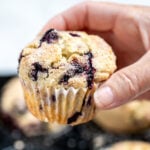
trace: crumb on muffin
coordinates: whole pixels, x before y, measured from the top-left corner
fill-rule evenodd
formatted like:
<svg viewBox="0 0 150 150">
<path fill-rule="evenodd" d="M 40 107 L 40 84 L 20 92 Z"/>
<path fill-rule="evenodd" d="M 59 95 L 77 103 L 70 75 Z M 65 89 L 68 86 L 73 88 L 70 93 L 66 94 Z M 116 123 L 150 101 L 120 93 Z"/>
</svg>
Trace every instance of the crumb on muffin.
<svg viewBox="0 0 150 150">
<path fill-rule="evenodd" d="M 92 88 L 94 82 L 100 82 L 105 80 L 113 73 L 116 68 L 115 62 L 116 58 L 112 51 L 111 47 L 99 37 L 92 35 L 88 35 L 83 32 L 67 31 L 69 32 L 61 31 L 57 31 L 53 29 L 49 29 L 44 35 L 40 35 L 32 42 L 26 47 L 22 50 L 19 60 L 21 64 L 19 68 L 19 75 L 26 80 L 30 80 L 30 82 L 40 82 L 42 81 L 41 85 L 48 83 L 48 86 L 55 86 L 60 87 L 62 86 L 66 88 L 72 86 L 76 88 L 80 87 L 85 87 Z"/>
</svg>

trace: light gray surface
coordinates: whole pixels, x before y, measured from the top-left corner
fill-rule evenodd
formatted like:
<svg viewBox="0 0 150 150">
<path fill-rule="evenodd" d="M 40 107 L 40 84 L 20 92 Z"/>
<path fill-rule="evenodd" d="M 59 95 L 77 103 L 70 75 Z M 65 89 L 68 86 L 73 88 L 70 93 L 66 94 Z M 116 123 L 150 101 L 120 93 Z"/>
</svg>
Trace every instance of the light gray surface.
<svg viewBox="0 0 150 150">
<path fill-rule="evenodd" d="M 5 0 L 0 0 L 0 53 L 1 51 L 0 60 L 0 75 L 3 75 L 16 74 L 17 66 L 18 62 L 17 61 L 19 54 L 22 49 L 27 43 L 31 41 L 40 30 L 45 23 L 53 16 L 59 12 L 62 11 L 71 6 L 82 1 L 83 0 L 38 0 Z M 108 0 L 111 1 L 117 1 L 123 3 L 141 4 L 150 5 L 150 1 L 148 0 Z"/>
</svg>

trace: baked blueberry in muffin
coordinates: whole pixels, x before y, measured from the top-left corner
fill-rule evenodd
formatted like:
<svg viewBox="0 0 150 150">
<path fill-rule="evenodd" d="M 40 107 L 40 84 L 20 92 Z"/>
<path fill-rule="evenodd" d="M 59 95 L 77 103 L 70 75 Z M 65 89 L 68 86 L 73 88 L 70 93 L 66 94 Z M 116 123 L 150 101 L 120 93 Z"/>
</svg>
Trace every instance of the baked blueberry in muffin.
<svg viewBox="0 0 150 150">
<path fill-rule="evenodd" d="M 110 46 L 101 38 L 95 35 L 89 35 L 84 32 L 72 31 L 57 31 L 54 29 L 49 29 L 46 33 L 38 35 L 28 46 L 23 49 L 22 54 L 22 59 L 20 59 L 19 70 L 19 75 L 24 91 L 26 101 L 29 109 L 35 116 L 41 120 L 52 122 L 57 122 L 61 124 L 79 124 L 88 121 L 92 119 L 94 114 L 95 108 L 93 100 L 93 94 L 98 85 L 102 82 L 108 79 L 111 74 L 115 71 L 116 67 L 116 58 Z"/>
</svg>

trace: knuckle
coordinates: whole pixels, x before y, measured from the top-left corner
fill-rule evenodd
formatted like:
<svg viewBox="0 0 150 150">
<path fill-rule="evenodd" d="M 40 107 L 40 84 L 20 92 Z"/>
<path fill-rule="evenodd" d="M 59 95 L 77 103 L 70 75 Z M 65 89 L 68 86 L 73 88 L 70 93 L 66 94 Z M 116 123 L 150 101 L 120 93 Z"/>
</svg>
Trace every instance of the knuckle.
<svg viewBox="0 0 150 150">
<path fill-rule="evenodd" d="M 139 93 L 140 89 L 138 82 L 139 84 L 139 82 L 137 74 L 130 72 L 124 71 L 122 71 L 118 73 L 119 77 L 125 85 L 124 85 L 127 91 L 127 93 L 128 91 L 130 95 L 135 96 Z"/>
</svg>

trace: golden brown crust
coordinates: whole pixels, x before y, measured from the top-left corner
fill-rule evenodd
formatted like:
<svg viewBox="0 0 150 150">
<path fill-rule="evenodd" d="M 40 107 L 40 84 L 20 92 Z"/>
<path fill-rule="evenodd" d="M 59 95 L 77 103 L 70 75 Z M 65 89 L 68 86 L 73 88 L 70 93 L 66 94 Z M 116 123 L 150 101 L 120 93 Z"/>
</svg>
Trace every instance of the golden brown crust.
<svg viewBox="0 0 150 150">
<path fill-rule="evenodd" d="M 70 36 L 69 32 L 58 31 L 57 33 L 60 38 L 52 43 L 43 42 L 40 47 L 40 40 L 43 35 L 38 36 L 33 42 L 23 49 L 22 55 L 22 59 L 20 59 L 19 75 L 21 79 L 33 84 L 40 83 L 41 86 L 46 86 L 65 87 L 67 88 L 71 86 L 75 88 L 83 87 L 87 87 L 86 76 L 86 72 L 76 74 L 68 79 L 68 84 L 60 84 L 60 81 L 63 75 L 69 70 L 74 69 L 74 66 L 71 64 L 76 60 L 78 61 L 79 65 L 83 65 L 87 63 L 88 59 L 86 53 L 91 52 L 93 56 L 92 59 L 92 65 L 95 69 L 94 78 L 94 82 L 98 82 L 106 80 L 114 71 L 117 68 L 115 63 L 116 59 L 113 53 L 111 48 L 104 40 L 97 36 L 91 35 L 90 36 L 83 32 L 72 32 L 75 34 L 79 35 L 79 37 Z M 33 77 L 31 77 L 31 73 L 34 69 L 34 65 L 35 61 L 39 63 L 43 69 L 43 72 L 41 71 L 38 72 L 36 82 L 33 81 Z"/>
<path fill-rule="evenodd" d="M 99 83 L 105 80 L 113 73 L 116 68 L 116 58 L 111 48 L 104 40 L 97 36 L 89 35 L 84 32 L 66 31 L 58 31 L 51 29 L 42 35 L 38 35 L 36 39 L 25 48 L 24 48 L 20 59 L 19 74 L 23 87 L 25 95 L 26 100 L 30 111 L 38 118 L 43 121 L 56 122 L 63 124 L 71 124 L 73 125 L 85 122 L 91 120 L 93 117 L 95 108 L 93 100 L 93 93 L 95 89 Z"/>
</svg>

